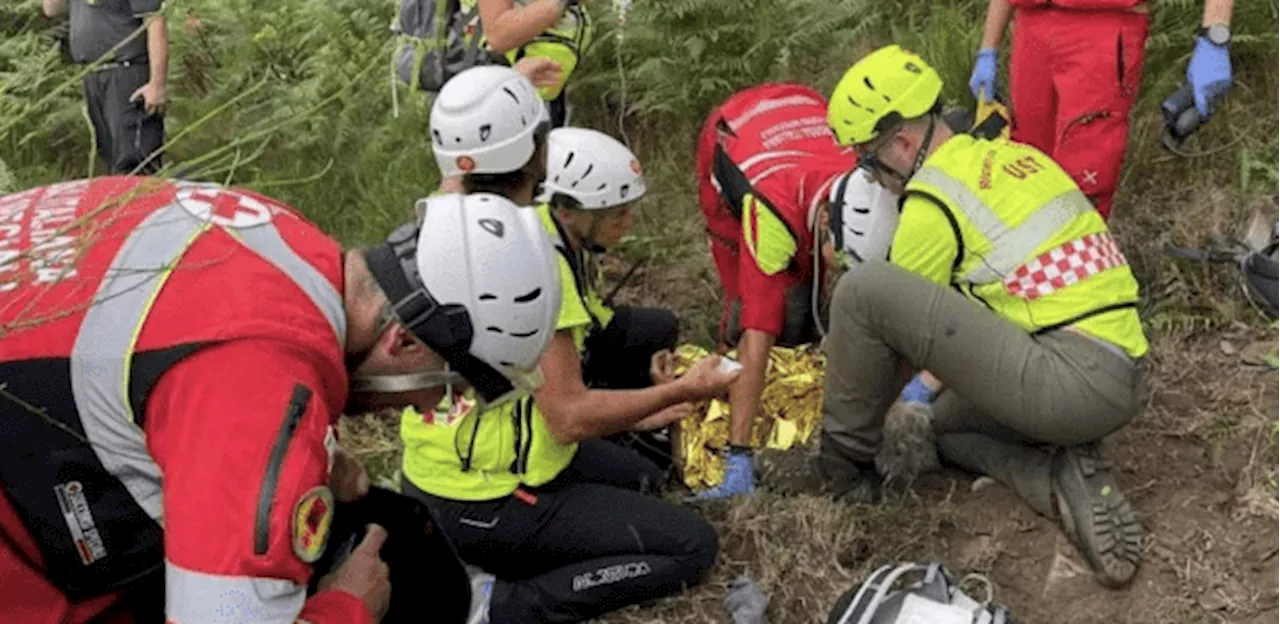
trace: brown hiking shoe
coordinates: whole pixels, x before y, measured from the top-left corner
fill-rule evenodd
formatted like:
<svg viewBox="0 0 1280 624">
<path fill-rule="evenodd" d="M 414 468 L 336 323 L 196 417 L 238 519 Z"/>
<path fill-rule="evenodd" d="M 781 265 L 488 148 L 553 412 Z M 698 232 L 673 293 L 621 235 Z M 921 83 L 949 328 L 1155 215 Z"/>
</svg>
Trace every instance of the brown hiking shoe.
<svg viewBox="0 0 1280 624">
<path fill-rule="evenodd" d="M 835 502 L 848 505 L 868 505 L 880 503 L 883 495 L 881 479 L 871 464 L 853 464 L 842 461 L 836 461 L 820 454 L 811 461 L 812 472 L 822 483 L 822 492 L 832 498 Z"/>
<path fill-rule="evenodd" d="M 1059 450 L 1054 459 L 1052 471 L 1052 487 L 1064 530 L 1081 551 L 1101 584 L 1111 588 L 1122 588 L 1131 581 L 1139 568 L 1142 531 L 1130 505 L 1118 488 L 1110 473 L 1109 465 L 1101 459 L 1096 447 L 1078 447 Z"/>
<path fill-rule="evenodd" d="M 870 464 L 849 464 L 843 460 L 822 459 L 820 453 L 811 452 L 818 450 L 801 448 L 782 452 L 766 451 L 757 455 L 757 473 L 761 487 L 781 496 L 812 495 L 829 496 L 836 502 L 847 504 L 872 504 L 879 501 L 879 479 Z"/>
</svg>

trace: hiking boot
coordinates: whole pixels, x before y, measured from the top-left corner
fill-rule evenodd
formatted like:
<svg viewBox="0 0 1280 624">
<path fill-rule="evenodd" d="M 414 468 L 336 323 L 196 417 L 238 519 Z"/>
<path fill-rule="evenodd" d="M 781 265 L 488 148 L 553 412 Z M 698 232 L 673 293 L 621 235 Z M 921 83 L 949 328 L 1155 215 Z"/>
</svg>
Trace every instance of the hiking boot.
<svg viewBox="0 0 1280 624">
<path fill-rule="evenodd" d="M 938 470 L 940 466 L 933 428 L 931 407 L 922 403 L 897 401 L 887 411 L 882 430 L 882 443 L 875 459 L 875 468 L 887 483 L 897 482 L 909 487 L 921 473 Z"/>
<path fill-rule="evenodd" d="M 1096 446 L 1060 449 L 1054 458 L 1052 476 L 1053 492 L 1064 530 L 1082 552 L 1101 584 L 1111 588 L 1119 588 L 1129 584 L 1140 564 L 1141 528 L 1130 505 L 1118 488 L 1110 472 L 1108 464 L 1101 459 Z"/>
<path fill-rule="evenodd" d="M 810 462 L 812 471 L 822 483 L 821 491 L 831 497 L 835 502 L 848 505 L 867 505 L 879 503 L 882 497 L 881 481 L 872 464 L 849 463 L 820 454 Z"/>
</svg>

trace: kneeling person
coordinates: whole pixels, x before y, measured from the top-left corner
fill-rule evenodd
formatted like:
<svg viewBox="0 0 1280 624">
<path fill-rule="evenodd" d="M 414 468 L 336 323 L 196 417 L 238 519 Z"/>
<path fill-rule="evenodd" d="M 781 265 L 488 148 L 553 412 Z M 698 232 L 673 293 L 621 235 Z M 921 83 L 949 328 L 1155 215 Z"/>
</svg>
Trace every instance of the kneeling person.
<svg viewBox="0 0 1280 624">
<path fill-rule="evenodd" d="M 582 379 L 588 387 L 620 390 L 645 388 L 653 385 L 654 357 L 675 348 L 679 333 L 678 317 L 668 309 L 624 306 L 613 307 L 599 295 L 600 256 L 615 246 L 629 231 L 632 221 L 631 211 L 647 190 L 639 160 L 627 147 L 610 136 L 591 129 L 561 127 L 548 134 L 547 172 L 539 209 L 548 232 L 561 258 L 563 296 L 561 322 L 573 323 L 574 342 L 580 344 Z M 672 464 L 670 439 L 664 428 L 645 431 L 628 431 L 609 438 L 639 452 L 665 470 Z"/>
<path fill-rule="evenodd" d="M 626 232 L 629 203 L 643 194 L 644 183 L 631 152 L 603 134 L 574 129 L 558 129 L 548 135 L 547 204 L 539 208 L 542 223 L 560 248 L 561 300 L 556 333 L 539 365 L 546 381 L 532 395 L 496 409 L 486 409 L 461 397 L 432 414 L 407 413 L 403 419 L 405 492 L 426 502 L 437 514 L 463 559 L 498 578 L 477 583 L 488 600 L 488 617 L 497 622 L 563 622 L 584 620 L 632 604 L 673 593 L 696 583 L 715 560 L 719 540 L 711 526 L 695 514 L 650 494 L 662 474 L 651 461 L 599 438 L 634 430 L 663 427 L 687 414 L 686 403 L 724 394 L 735 375 L 717 372 L 718 358 L 706 358 L 682 377 L 657 386 L 623 390 L 592 389 L 585 384 L 582 357 L 593 327 L 603 336 L 598 344 L 607 344 L 607 329 L 618 326 L 622 311 L 610 318 L 592 287 L 588 249 L 613 244 Z M 596 357 L 627 356 L 634 329 L 623 328 L 625 344 Z M 634 373 L 625 370 L 601 373 L 623 385 Z M 648 354 L 634 357 L 648 370 Z"/>
<path fill-rule="evenodd" d="M 1103 220 L 1064 170 L 1037 149 L 1013 142 L 953 134 L 940 119 L 941 78 L 918 56 L 891 45 L 867 56 L 850 69 L 835 89 L 828 119 L 840 142 L 858 148 L 861 166 L 904 198 L 889 261 L 858 264 L 841 278 L 832 299 L 821 455 L 828 465 L 844 465 L 843 479 L 870 477 L 887 411 L 901 385 L 899 365 L 928 370 L 939 383 L 911 382 L 903 394 L 904 401 L 933 405 L 927 416 L 942 458 L 1004 482 L 1040 513 L 1060 520 L 1105 585 L 1123 585 L 1133 577 L 1139 561 L 1140 526 L 1097 452 L 1097 442 L 1127 424 L 1141 408 L 1141 359 L 1149 348 L 1136 309 L 1139 286 Z"/>
</svg>

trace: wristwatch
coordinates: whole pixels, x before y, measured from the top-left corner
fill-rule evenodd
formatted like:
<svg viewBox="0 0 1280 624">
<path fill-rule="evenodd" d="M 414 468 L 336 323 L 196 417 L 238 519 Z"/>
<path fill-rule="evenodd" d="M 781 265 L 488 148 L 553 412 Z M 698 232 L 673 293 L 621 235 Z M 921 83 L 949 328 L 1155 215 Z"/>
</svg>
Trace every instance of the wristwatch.
<svg viewBox="0 0 1280 624">
<path fill-rule="evenodd" d="M 1229 25 L 1221 24 L 1214 24 L 1206 27 L 1201 27 L 1196 34 L 1204 38 L 1213 44 L 1219 46 L 1225 46 L 1230 42 L 1231 36 Z"/>
</svg>

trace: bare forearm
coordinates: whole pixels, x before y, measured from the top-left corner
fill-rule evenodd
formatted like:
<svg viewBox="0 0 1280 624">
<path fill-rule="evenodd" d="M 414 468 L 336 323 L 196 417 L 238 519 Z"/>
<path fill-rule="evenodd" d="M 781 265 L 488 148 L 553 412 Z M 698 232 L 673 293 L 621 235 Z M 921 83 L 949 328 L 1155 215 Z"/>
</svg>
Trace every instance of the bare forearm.
<svg viewBox="0 0 1280 624">
<path fill-rule="evenodd" d="M 168 55 L 167 27 L 164 15 L 157 14 L 148 17 L 147 36 L 148 59 L 149 65 L 149 80 L 153 85 L 167 85 Z"/>
<path fill-rule="evenodd" d="M 1008 0 L 989 0 L 982 40 L 981 48 L 988 48 L 997 49 L 1000 45 L 1003 35 L 1011 16 L 1012 10 Z"/>
<path fill-rule="evenodd" d="M 563 444 L 604 437 L 632 429 L 634 425 L 647 417 L 668 407 L 690 399 L 679 381 L 637 390 L 610 390 L 588 389 L 572 394 L 535 393 L 535 403 L 546 418 L 554 436 Z"/>
<path fill-rule="evenodd" d="M 760 410 L 760 405 L 768 363 L 769 352 L 775 341 L 774 337 L 766 333 L 748 329 L 743 334 L 738 347 L 738 357 L 743 369 L 738 381 L 730 388 L 729 399 L 731 409 L 729 439 L 730 445 L 747 446 L 751 444 L 752 425 Z"/>
<path fill-rule="evenodd" d="M 516 6 L 509 0 L 495 0 L 481 3 L 481 17 L 483 30 L 490 49 L 498 53 L 504 53 L 525 44 L 556 24 L 561 19 L 562 9 L 559 0 L 538 0 L 526 6 Z"/>
<path fill-rule="evenodd" d="M 1217 24 L 1230 25 L 1233 8 L 1233 0 L 1205 0 L 1204 14 L 1202 23 L 1202 27 Z"/>
<path fill-rule="evenodd" d="M 42 10 L 46 17 L 56 17 L 67 13 L 68 9 L 67 0 L 42 0 Z"/>
</svg>

